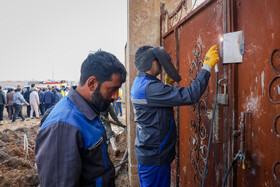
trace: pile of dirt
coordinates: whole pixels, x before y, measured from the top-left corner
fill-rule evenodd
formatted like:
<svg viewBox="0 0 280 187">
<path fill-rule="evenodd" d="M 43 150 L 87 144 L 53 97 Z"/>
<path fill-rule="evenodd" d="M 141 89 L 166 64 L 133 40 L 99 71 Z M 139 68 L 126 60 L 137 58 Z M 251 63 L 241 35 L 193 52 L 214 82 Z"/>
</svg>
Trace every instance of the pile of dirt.
<svg viewBox="0 0 280 187">
<path fill-rule="evenodd" d="M 0 126 L 0 186 L 39 186 L 39 180 L 35 160 L 34 150 L 36 134 L 39 129 L 39 125 L 40 120 L 30 120 L 23 123 L 20 119 L 16 124 L 6 123 Z M 121 153 L 115 157 L 110 144 L 108 150 L 111 159 L 114 165 L 118 165 L 121 161 L 127 147 L 126 138 L 126 134 L 122 127 L 111 126 L 116 135 L 116 140 Z M 116 168 L 118 175 L 115 182 L 116 186 L 128 186 L 128 167 L 126 161 L 124 164 Z M 26 150 L 24 150 L 24 135 L 26 134 L 28 141 L 28 154 L 26 154 Z"/>
<path fill-rule="evenodd" d="M 0 186 L 39 186 L 39 180 L 35 163 L 34 147 L 36 134 L 39 127 L 40 126 L 36 125 L 31 127 L 21 127 L 15 130 L 7 129 L 0 131 Z M 24 137 L 25 133 L 27 138 L 28 144 L 28 154 L 24 147 Z"/>
</svg>

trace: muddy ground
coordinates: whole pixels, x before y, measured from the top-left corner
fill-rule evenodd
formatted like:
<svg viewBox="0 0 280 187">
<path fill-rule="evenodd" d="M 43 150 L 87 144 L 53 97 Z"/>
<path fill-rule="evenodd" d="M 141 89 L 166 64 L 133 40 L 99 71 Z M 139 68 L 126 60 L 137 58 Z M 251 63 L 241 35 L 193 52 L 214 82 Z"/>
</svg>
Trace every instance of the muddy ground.
<svg viewBox="0 0 280 187">
<path fill-rule="evenodd" d="M 0 124 L 0 186 L 18 186 L 22 187 L 29 186 L 39 186 L 39 180 L 38 176 L 35 162 L 34 149 L 34 145 L 35 139 L 39 126 L 40 119 L 30 119 L 24 122 L 20 119 L 18 119 L 16 124 L 11 124 L 6 114 L 4 118 L 5 122 Z M 126 136 L 125 132 L 122 128 L 112 125 L 113 129 L 117 135 L 116 137 L 120 151 L 119 156 L 114 156 L 113 152 L 110 145 L 108 151 L 112 161 L 113 161 L 114 165 L 118 165 L 122 159 L 126 148 Z M 115 181 L 116 186 L 128 186 L 127 167 L 127 161 L 122 166 L 117 168 L 118 175 Z M 24 139 L 25 133 L 28 141 L 28 151 L 24 149 Z M 124 117 L 121 117 L 120 120 L 124 123 Z"/>
</svg>

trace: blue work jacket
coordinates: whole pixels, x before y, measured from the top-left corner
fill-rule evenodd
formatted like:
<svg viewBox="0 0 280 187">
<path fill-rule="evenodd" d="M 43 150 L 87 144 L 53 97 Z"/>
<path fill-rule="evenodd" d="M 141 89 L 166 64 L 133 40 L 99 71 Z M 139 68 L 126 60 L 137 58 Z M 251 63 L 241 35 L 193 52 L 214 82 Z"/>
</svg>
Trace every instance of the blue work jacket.
<svg viewBox="0 0 280 187">
<path fill-rule="evenodd" d="M 58 103 L 63 97 L 61 93 L 59 92 L 58 91 L 55 95 L 54 100 L 54 104 Z"/>
<path fill-rule="evenodd" d="M 131 91 L 131 99 L 134 110 L 134 119 L 136 123 L 136 128 L 135 151 L 137 162 L 141 164 L 150 165 L 162 165 L 169 164 L 175 159 L 175 146 L 177 137 L 176 130 L 176 126 L 174 120 L 174 114 L 173 107 L 176 106 L 189 105 L 197 102 L 205 91 L 210 77 L 210 72 L 204 69 L 202 69 L 195 80 L 190 86 L 189 88 L 183 87 L 178 88 L 174 86 L 165 85 L 157 78 L 149 74 L 140 71 L 134 81 Z"/>
<path fill-rule="evenodd" d="M 45 104 L 53 104 L 54 102 L 54 93 L 50 91 L 46 91 L 44 95 L 44 100 Z"/>
<path fill-rule="evenodd" d="M 40 103 L 44 104 L 43 103 L 45 99 L 44 98 L 45 93 L 42 91 L 40 91 L 39 94 L 39 99 Z"/>
<path fill-rule="evenodd" d="M 115 171 L 114 166 L 109 157 L 107 150 L 106 135 L 104 127 L 99 117 L 88 103 L 73 89 L 71 89 L 69 95 L 63 98 L 60 102 L 56 104 L 43 123 L 36 137 L 35 155 L 41 187 L 45 187 L 54 186 L 58 187 L 79 186 L 115 186 L 114 180 L 115 176 Z"/>
</svg>

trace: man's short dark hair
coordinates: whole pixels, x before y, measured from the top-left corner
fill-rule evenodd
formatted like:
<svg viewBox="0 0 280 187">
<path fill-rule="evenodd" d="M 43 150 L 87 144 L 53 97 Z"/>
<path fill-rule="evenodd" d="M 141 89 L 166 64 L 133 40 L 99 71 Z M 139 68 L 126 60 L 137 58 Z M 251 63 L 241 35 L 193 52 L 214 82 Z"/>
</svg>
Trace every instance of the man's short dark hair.
<svg viewBox="0 0 280 187">
<path fill-rule="evenodd" d="M 30 87 L 27 87 L 28 92 L 30 89 Z"/>
<path fill-rule="evenodd" d="M 31 84 L 31 88 L 35 87 L 35 84 Z"/>
<path fill-rule="evenodd" d="M 88 56 L 82 64 L 81 69 L 80 83 L 82 87 L 88 79 L 89 77 L 94 76 L 96 77 L 97 81 L 103 82 L 111 80 L 111 76 L 114 74 L 119 74 L 121 78 L 121 83 L 124 83 L 126 79 L 126 72 L 125 68 L 121 62 L 116 58 L 116 56 L 110 53 L 103 51 L 97 51 L 96 53 L 92 53 L 88 55 Z"/>
</svg>

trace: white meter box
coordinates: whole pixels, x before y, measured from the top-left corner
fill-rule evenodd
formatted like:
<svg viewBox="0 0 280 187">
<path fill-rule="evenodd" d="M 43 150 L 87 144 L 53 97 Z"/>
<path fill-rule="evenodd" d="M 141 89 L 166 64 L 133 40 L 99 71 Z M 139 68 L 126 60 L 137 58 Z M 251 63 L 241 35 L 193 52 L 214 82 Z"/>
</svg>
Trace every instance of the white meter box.
<svg viewBox="0 0 280 187">
<path fill-rule="evenodd" d="M 236 31 L 238 32 L 233 32 L 224 34 L 223 37 L 223 63 L 241 63 L 243 60 L 244 48 L 244 44 L 243 31 Z"/>
</svg>

